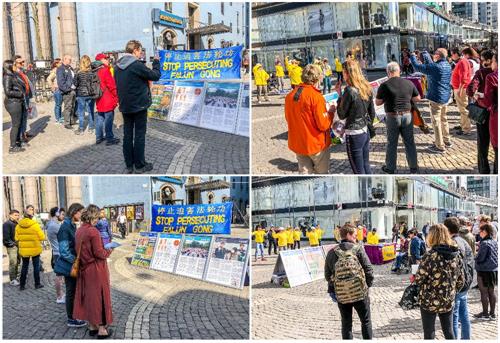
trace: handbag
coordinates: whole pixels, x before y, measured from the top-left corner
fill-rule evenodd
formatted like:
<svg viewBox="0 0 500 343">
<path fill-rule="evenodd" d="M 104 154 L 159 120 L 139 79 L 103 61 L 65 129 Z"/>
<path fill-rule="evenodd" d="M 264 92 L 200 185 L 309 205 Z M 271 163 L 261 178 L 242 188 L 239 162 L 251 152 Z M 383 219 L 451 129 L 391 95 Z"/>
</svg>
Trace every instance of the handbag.
<svg viewBox="0 0 500 343">
<path fill-rule="evenodd" d="M 401 299 L 398 304 L 404 310 L 410 310 L 415 309 L 419 307 L 418 300 L 418 295 L 419 289 L 417 284 L 413 283 L 411 283 L 404 291 Z"/>
<path fill-rule="evenodd" d="M 366 123 L 368 130 L 368 132 L 371 140 L 372 139 L 376 136 L 376 131 L 372 121 L 368 113 L 368 111 L 364 100 L 360 97 L 360 99 L 363 104 L 363 105 L 365 112 L 365 117 Z"/>
<path fill-rule="evenodd" d="M 489 116 L 489 112 L 488 109 L 481 107 L 474 103 L 469 103 L 466 107 L 469 112 L 468 117 L 473 121 L 479 124 L 484 124 L 487 120 Z"/>
<path fill-rule="evenodd" d="M 418 108 L 412 100 L 411 105 L 411 112 L 413 121 L 413 125 L 419 127 L 422 131 L 422 132 L 426 134 L 430 133 L 429 127 L 428 126 L 422 116 L 421 113 Z"/>
<path fill-rule="evenodd" d="M 74 262 L 73 262 L 70 273 L 70 276 L 74 278 L 77 278 L 79 273 L 80 257 L 80 256 L 82 245 L 83 242 L 80 242 L 80 244 L 78 252 Z"/>
</svg>

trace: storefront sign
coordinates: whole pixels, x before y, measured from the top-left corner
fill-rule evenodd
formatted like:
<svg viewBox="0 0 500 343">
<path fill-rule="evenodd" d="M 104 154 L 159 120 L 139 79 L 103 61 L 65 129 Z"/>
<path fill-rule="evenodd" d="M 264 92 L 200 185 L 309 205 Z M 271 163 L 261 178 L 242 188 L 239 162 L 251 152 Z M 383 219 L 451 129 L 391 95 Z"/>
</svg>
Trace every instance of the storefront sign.
<svg viewBox="0 0 500 343">
<path fill-rule="evenodd" d="M 163 50 L 159 51 L 161 71 L 161 80 L 210 80 L 241 79 L 241 59 L 243 46 L 235 46 L 226 48 L 206 50 L 193 50 L 185 51 Z"/>
<path fill-rule="evenodd" d="M 168 12 L 157 9 L 153 9 L 152 14 L 152 21 L 161 25 L 183 29 L 185 28 L 185 22 L 184 18 L 181 17 Z"/>
<path fill-rule="evenodd" d="M 211 251 L 207 270 L 206 281 L 208 281 L 227 286 L 237 288 L 243 288 L 245 274 L 248 263 L 249 251 L 249 239 L 216 237 Z"/>
<path fill-rule="evenodd" d="M 209 234 L 230 234 L 231 230 L 232 206 L 231 201 L 226 203 L 193 205 L 152 205 L 152 225 L 151 230 L 155 232 L 180 233 Z"/>
</svg>

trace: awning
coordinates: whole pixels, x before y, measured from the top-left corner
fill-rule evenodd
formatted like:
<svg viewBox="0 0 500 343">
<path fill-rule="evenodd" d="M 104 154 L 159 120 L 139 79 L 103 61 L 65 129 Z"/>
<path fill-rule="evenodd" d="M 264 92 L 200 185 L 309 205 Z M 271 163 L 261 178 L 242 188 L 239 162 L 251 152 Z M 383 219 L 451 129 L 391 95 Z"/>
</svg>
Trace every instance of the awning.
<svg viewBox="0 0 500 343">
<path fill-rule="evenodd" d="M 194 184 L 190 184 L 185 186 L 186 190 L 195 190 L 206 191 L 222 189 L 230 188 L 230 183 L 223 180 L 210 180 L 212 181 L 208 181 Z"/>
<path fill-rule="evenodd" d="M 221 23 L 216 24 L 188 29 L 186 31 L 187 34 L 194 35 L 198 34 L 202 36 L 209 35 L 213 35 L 218 34 L 227 33 L 231 31 L 230 27 Z"/>
</svg>

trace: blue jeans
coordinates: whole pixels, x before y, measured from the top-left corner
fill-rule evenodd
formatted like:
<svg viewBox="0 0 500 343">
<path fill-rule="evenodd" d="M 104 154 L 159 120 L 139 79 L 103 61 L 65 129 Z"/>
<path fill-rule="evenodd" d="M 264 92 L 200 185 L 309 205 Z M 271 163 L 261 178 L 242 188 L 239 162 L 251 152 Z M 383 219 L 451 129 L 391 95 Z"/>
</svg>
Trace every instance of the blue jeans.
<svg viewBox="0 0 500 343">
<path fill-rule="evenodd" d="M 331 80 L 329 76 L 326 76 L 323 80 L 323 94 L 331 93 Z"/>
<path fill-rule="evenodd" d="M 256 243 L 255 259 L 257 259 L 257 258 L 259 254 L 259 251 L 263 259 L 264 257 L 264 247 L 263 243 Z"/>
<path fill-rule="evenodd" d="M 114 138 L 113 129 L 114 111 L 110 111 L 108 112 L 97 112 L 96 121 L 96 140 L 101 140 L 105 138 L 108 141 L 112 141 Z"/>
<path fill-rule="evenodd" d="M 54 99 L 55 105 L 54 110 L 55 118 L 57 122 L 61 122 L 63 120 L 62 115 L 62 106 L 63 98 L 62 94 L 58 88 L 53 94 L 54 95 Z"/>
<path fill-rule="evenodd" d="M 460 339 L 465 340 L 470 340 L 470 335 L 471 327 L 468 313 L 467 296 L 467 291 L 456 294 L 455 301 L 455 305 L 453 311 L 453 330 L 455 338 L 457 339 L 459 338 L 458 331 L 458 323 L 461 322 L 461 330 Z"/>
<path fill-rule="evenodd" d="M 94 110 L 95 100 L 90 97 L 78 97 L 76 98 L 77 104 L 77 114 L 79 118 L 79 128 L 80 130 L 84 130 L 84 122 L 85 112 L 89 112 L 88 126 L 89 130 L 94 128 Z"/>
<path fill-rule="evenodd" d="M 405 253 L 398 252 L 395 263 L 394 269 L 397 270 L 401 267 L 401 264 L 403 260 L 403 257 L 407 254 Z"/>
<path fill-rule="evenodd" d="M 369 157 L 370 139 L 369 134 L 367 131 L 366 133 L 354 135 L 346 135 L 346 142 L 347 152 L 350 164 L 354 174 L 371 174 L 371 170 L 369 162 Z"/>
<path fill-rule="evenodd" d="M 403 115 L 386 115 L 387 138 L 388 142 L 386 150 L 386 168 L 393 173 L 396 169 L 397 161 L 397 151 L 399 136 L 401 134 L 405 148 L 407 160 L 410 169 L 415 170 L 418 168 L 416 147 L 414 139 L 413 122 L 412 113 L 407 113 Z"/>
</svg>

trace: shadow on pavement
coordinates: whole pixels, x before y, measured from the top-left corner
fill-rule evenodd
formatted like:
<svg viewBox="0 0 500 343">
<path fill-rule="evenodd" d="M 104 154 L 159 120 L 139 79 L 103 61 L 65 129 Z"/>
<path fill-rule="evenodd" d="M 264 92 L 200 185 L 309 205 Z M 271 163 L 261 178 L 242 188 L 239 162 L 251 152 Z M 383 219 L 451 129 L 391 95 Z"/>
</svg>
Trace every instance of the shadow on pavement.
<svg viewBox="0 0 500 343">
<path fill-rule="evenodd" d="M 298 166 L 297 162 L 292 162 L 283 158 L 276 158 L 268 161 L 270 164 L 278 166 L 279 169 L 284 171 L 288 171 L 292 172 L 297 171 Z M 285 163 L 287 163 L 285 168 L 284 165 Z"/>
<path fill-rule="evenodd" d="M 266 282 L 255 284 L 252 285 L 252 289 L 270 289 L 272 288 L 276 289 L 280 289 L 284 288 L 275 284 L 270 281 L 268 282 Z"/>
<path fill-rule="evenodd" d="M 271 139 L 276 140 L 283 140 L 288 141 L 288 131 L 286 131 L 278 135 L 271 137 Z"/>
</svg>

